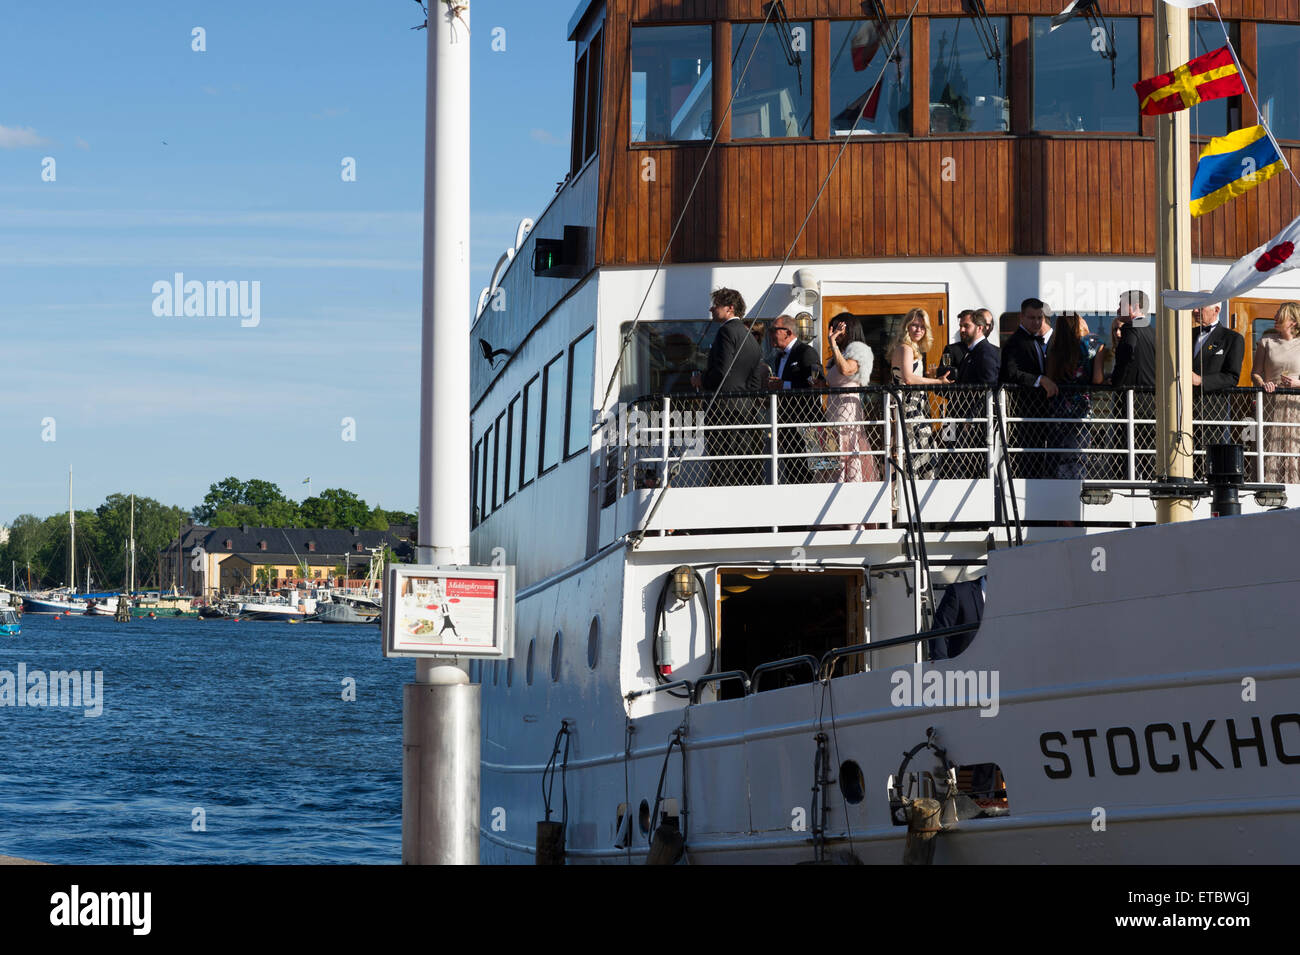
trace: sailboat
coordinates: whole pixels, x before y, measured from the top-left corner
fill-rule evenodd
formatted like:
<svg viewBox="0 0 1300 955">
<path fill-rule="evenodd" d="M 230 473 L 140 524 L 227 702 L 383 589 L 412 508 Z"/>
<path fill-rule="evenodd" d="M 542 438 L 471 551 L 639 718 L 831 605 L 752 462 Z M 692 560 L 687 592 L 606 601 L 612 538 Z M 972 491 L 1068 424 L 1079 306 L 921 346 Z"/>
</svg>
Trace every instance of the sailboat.
<svg viewBox="0 0 1300 955">
<path fill-rule="evenodd" d="M 1085 156 L 1102 183 L 1116 161 L 1146 163 L 1146 141 L 1032 137 L 1014 101 L 1009 137 L 930 138 L 922 92 L 910 139 L 828 137 L 834 85 L 822 74 L 809 92 L 815 132 L 810 142 L 730 141 L 729 103 L 750 54 L 782 5 L 765 5 L 763 27 L 660 10 L 644 19 L 628 0 L 583 0 L 569 23 L 577 74 L 571 175 L 537 221 L 528 220 L 482 296 L 471 334 L 508 351 L 504 362 L 472 365 L 472 563 L 506 554 L 518 573 L 514 656 L 468 667 L 483 688 L 480 853 L 483 862 L 539 862 L 540 833 L 494 825 L 494 818 L 560 821 L 558 858 L 572 862 L 1157 863 L 1290 862 L 1300 824 L 1300 656 L 1291 627 L 1300 579 L 1292 554 L 1300 513 L 1276 508 L 1297 486 L 1240 494 L 1241 516 L 1199 520 L 1187 434 L 1192 419 L 1186 317 L 1160 315 L 1166 339 L 1150 420 L 1121 389 L 1087 426 L 1098 440 L 1075 451 L 1099 471 L 1116 465 L 1115 491 L 1016 467 L 1069 449 L 1022 439 L 1034 423 L 1010 388 L 861 386 L 863 446 L 811 441 L 827 424 L 821 396 L 673 391 L 683 368 L 702 370 L 715 328 L 702 315 L 717 287 L 744 291 L 748 323 L 786 313 L 827 359 L 829 321 L 847 315 L 880 347 L 920 307 L 936 334 L 929 364 L 953 336 L 949 302 L 985 302 L 1005 316 L 1047 276 L 1071 275 L 1078 287 L 1138 288 L 1151 263 L 1124 229 L 1137 194 L 1116 176 L 1114 194 L 1064 190 L 1056 165 Z M 1186 115 L 1159 119 L 1157 288 L 1189 288 Z M 1034 216 L 1060 215 L 1080 248 L 1098 202 L 1106 202 L 1106 251 L 1016 251 L 1037 238 Z M 934 617 L 944 588 L 984 573 L 981 623 L 936 631 Z M 787 480 L 797 460 L 870 456 L 876 480 Z M 1157 2 L 1155 37 L 1183 36 L 1182 51 L 1161 44 L 1158 71 L 1185 62 L 1186 15 Z M 789 30 L 809 27 L 815 65 L 843 27 L 791 2 Z M 1263 405 L 1255 405 L 1254 464 L 1265 461 Z M 934 659 L 935 641 L 972 638 L 949 659 Z M 944 436 L 964 427 L 982 436 L 974 448 Z M 782 439 L 790 432 L 812 432 L 808 445 Z M 957 178 L 939 178 L 952 154 Z"/>
</svg>

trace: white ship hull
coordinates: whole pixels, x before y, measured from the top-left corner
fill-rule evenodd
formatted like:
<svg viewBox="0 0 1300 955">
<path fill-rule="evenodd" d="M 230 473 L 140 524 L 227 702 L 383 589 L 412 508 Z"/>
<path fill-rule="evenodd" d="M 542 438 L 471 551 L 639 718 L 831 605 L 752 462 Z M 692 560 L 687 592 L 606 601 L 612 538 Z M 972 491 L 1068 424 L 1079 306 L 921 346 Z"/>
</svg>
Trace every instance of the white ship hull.
<svg viewBox="0 0 1300 955">
<path fill-rule="evenodd" d="M 852 805 L 834 782 L 828 789 L 824 855 L 900 863 L 907 829 L 892 820 L 888 787 L 905 751 L 926 739 L 927 727 L 956 764 L 996 763 L 1007 782 L 1007 815 L 958 821 L 937 837 L 935 863 L 1291 863 L 1300 831 L 1300 652 L 1293 637 L 1300 576 L 1287 554 L 1300 533 L 1300 512 L 1293 511 L 1146 528 L 1028 546 L 990 555 L 987 609 L 975 642 L 955 660 L 925 664 L 921 671 L 997 673 L 997 708 L 895 705 L 902 687 L 915 681 L 917 670 L 905 664 L 688 707 L 661 694 L 632 701 L 630 758 L 621 685 L 634 685 L 645 641 L 630 641 L 621 661 L 605 660 L 591 672 L 569 653 L 558 685 L 538 663 L 530 686 L 517 670 L 511 691 L 485 671 L 481 853 L 484 862 L 532 862 L 532 820 L 542 819 L 541 776 L 562 718 L 575 721 L 567 775 L 569 814 L 567 851 L 569 862 L 643 863 L 649 844 L 636 819 L 642 799 L 653 806 L 670 737 L 684 725 L 686 791 L 679 752 L 669 757 L 661 795 L 683 811 L 690 862 L 807 862 L 815 858 L 813 789 L 817 733 L 827 733 L 831 781 L 845 775 L 844 761 L 856 761 L 865 779 L 864 799 Z M 642 614 L 637 571 L 616 551 L 582 573 L 535 591 L 520 602 L 521 635 L 553 628 L 582 634 L 581 616 L 622 602 L 631 628 Z M 622 847 L 614 826 L 622 803 L 631 804 L 632 840 Z M 529 820 L 522 830 L 493 828 L 494 808 L 508 820 Z M 1221 553 L 1250 554 L 1250 560 L 1219 565 Z M 923 751 L 908 771 L 934 768 Z"/>
</svg>

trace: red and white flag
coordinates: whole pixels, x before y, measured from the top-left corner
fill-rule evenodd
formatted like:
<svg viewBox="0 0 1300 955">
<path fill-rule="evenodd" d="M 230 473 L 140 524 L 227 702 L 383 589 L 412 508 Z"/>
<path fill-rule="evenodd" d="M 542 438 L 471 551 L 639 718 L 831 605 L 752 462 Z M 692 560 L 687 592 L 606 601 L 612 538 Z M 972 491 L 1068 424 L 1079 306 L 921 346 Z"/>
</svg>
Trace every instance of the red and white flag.
<svg viewBox="0 0 1300 955">
<path fill-rule="evenodd" d="M 1235 263 L 1211 293 L 1166 290 L 1162 296 L 1164 306 L 1176 310 L 1187 310 L 1218 302 L 1225 302 L 1258 286 L 1273 276 L 1300 266 L 1300 255 L 1297 248 L 1300 244 L 1300 216 L 1273 238 Z"/>
<path fill-rule="evenodd" d="M 869 20 L 863 22 L 852 38 L 851 45 L 851 53 L 854 72 L 859 72 L 865 70 L 875 56 L 883 39 L 884 33 L 876 22 Z"/>
</svg>

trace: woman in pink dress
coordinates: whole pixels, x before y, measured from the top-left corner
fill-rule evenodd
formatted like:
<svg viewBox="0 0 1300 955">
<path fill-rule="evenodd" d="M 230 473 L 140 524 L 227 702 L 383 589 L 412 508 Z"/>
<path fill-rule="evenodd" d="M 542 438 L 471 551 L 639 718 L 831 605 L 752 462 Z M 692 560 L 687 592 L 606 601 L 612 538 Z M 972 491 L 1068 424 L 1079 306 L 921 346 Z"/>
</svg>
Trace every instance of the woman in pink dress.
<svg viewBox="0 0 1300 955">
<path fill-rule="evenodd" d="M 1252 367 L 1252 383 L 1268 392 L 1265 401 L 1265 421 L 1273 423 L 1264 427 L 1264 451 L 1295 455 L 1300 453 L 1300 394 L 1276 394 L 1276 388 L 1300 389 L 1300 303 L 1288 302 L 1280 306 L 1275 316 L 1275 328 L 1263 336 L 1257 346 Z M 1300 457 L 1265 457 L 1263 481 L 1292 484 L 1300 483 Z"/>
<path fill-rule="evenodd" d="M 835 425 L 841 454 L 838 480 L 845 482 L 874 482 L 879 480 L 864 422 L 866 418 L 861 394 L 842 393 L 829 395 L 826 413 L 827 421 Z M 833 389 L 866 387 L 870 381 L 873 359 L 872 353 L 864 338 L 859 321 L 837 317 L 832 322 L 830 333 L 831 355 L 826 364 L 826 379 L 828 387 Z"/>
</svg>

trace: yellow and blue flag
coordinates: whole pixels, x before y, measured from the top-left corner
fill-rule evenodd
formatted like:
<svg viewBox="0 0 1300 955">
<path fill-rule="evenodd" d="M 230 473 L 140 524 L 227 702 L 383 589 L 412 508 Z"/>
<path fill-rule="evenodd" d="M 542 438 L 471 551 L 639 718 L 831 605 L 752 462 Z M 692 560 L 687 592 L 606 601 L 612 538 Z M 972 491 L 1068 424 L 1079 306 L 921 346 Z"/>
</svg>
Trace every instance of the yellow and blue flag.
<svg viewBox="0 0 1300 955">
<path fill-rule="evenodd" d="M 1282 157 L 1263 126 L 1256 125 L 1212 140 L 1200 154 L 1191 190 L 1191 215 L 1200 216 L 1243 194 L 1286 168 Z"/>
</svg>

